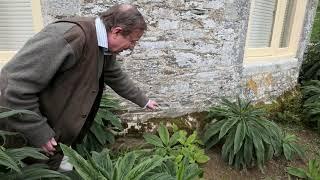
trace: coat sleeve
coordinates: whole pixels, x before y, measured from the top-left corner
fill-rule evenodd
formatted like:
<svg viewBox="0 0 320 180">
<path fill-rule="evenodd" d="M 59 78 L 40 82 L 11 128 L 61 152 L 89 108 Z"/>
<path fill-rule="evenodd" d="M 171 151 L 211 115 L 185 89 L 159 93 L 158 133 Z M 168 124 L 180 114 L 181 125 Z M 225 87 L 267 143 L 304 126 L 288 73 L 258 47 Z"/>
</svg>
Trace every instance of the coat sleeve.
<svg viewBox="0 0 320 180">
<path fill-rule="evenodd" d="M 116 56 L 114 54 L 111 59 L 105 60 L 104 71 L 104 79 L 105 83 L 109 86 L 119 95 L 126 99 L 127 99 L 143 108 L 148 102 L 148 99 L 145 94 L 140 90 L 128 76 L 126 73 L 121 70 L 121 66 L 119 64 L 116 60 Z"/>
<path fill-rule="evenodd" d="M 8 123 L 9 127 L 23 134 L 31 145 L 39 147 L 47 142 L 51 138 L 55 136 L 55 133 L 47 122 L 47 118 L 41 114 L 41 107 L 39 107 L 39 93 L 44 89 L 45 89 L 56 73 L 61 70 L 61 67 L 71 66 L 71 64 L 75 62 L 74 54 L 72 49 L 64 37 L 64 33 L 62 33 L 57 30 L 59 25 L 50 25 L 30 39 L 13 58 L 2 69 L 0 77 L 0 88 L 1 92 L 0 97 L 0 101 L 1 105 L 14 109 L 25 109 L 30 110 L 39 114 L 38 117 L 28 115 L 24 115 L 17 117 L 8 119 Z M 70 62 L 64 62 L 67 58 Z"/>
</svg>

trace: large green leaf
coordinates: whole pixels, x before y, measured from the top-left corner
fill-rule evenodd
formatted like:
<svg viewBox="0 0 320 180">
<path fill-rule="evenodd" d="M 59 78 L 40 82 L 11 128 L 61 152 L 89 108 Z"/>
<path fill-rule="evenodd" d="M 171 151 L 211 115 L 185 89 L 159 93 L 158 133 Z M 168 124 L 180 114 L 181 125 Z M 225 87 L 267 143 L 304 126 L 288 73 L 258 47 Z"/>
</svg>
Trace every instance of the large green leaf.
<svg viewBox="0 0 320 180">
<path fill-rule="evenodd" d="M 250 165 L 253 159 L 254 159 L 253 154 L 253 143 L 252 138 L 251 140 L 248 136 L 245 140 L 244 147 L 244 160 L 247 165 Z"/>
<path fill-rule="evenodd" d="M 295 153 L 298 154 L 298 155 L 301 159 L 305 158 L 305 153 L 303 148 L 302 150 L 302 146 L 301 148 L 298 144 L 291 144 L 291 146 L 294 150 Z"/>
<path fill-rule="evenodd" d="M 220 139 L 225 136 L 228 132 L 239 120 L 238 118 L 230 118 L 222 125 L 219 135 L 219 139 Z"/>
<path fill-rule="evenodd" d="M 6 153 L 4 148 L 2 147 L 0 147 L 0 165 L 2 165 L 8 168 L 12 169 L 17 172 L 21 173 L 21 171 L 16 161 Z"/>
<path fill-rule="evenodd" d="M 53 178 L 64 180 L 62 179 L 71 180 L 70 178 L 65 175 L 64 175 L 59 172 L 52 170 L 43 168 L 40 166 L 36 165 L 32 165 L 23 169 L 23 178 L 21 179 L 28 180 L 35 180 L 47 178 L 50 179 L 55 179 Z"/>
<path fill-rule="evenodd" d="M 95 136 L 99 142 L 101 144 L 105 144 L 106 140 L 106 134 L 103 126 L 99 125 L 98 123 L 94 122 L 91 127 L 90 130 Z"/>
<path fill-rule="evenodd" d="M 169 143 L 169 147 L 173 146 L 178 143 L 178 140 L 180 136 L 180 134 L 178 131 L 174 133 L 170 138 Z"/>
<path fill-rule="evenodd" d="M 283 144 L 283 151 L 285 156 L 287 160 L 292 160 L 293 157 L 291 156 L 293 155 L 292 152 L 290 145 L 286 144 Z"/>
<path fill-rule="evenodd" d="M 122 179 L 126 176 L 128 175 L 128 174 L 132 169 L 134 167 L 137 156 L 136 155 L 134 152 L 130 152 L 128 153 L 121 159 L 120 160 L 118 163 L 117 172 L 119 176 L 120 179 Z"/>
<path fill-rule="evenodd" d="M 201 177 L 202 171 L 197 164 L 189 164 L 185 169 L 184 179 L 187 180 L 192 180 L 199 179 L 200 175 Z"/>
<path fill-rule="evenodd" d="M 186 141 L 186 145 L 192 144 L 196 141 L 197 137 L 197 134 L 195 130 L 193 133 L 193 134 L 188 137 Z"/>
<path fill-rule="evenodd" d="M 213 146 L 219 142 L 220 140 L 218 137 L 218 135 L 216 135 L 214 136 L 207 141 L 206 146 L 207 149 L 211 148 Z"/>
<path fill-rule="evenodd" d="M 304 170 L 300 168 L 298 168 L 288 167 L 287 170 L 287 172 L 291 175 L 301 178 L 306 179 L 307 177 L 307 176 Z"/>
<path fill-rule="evenodd" d="M 265 146 L 265 159 L 267 160 L 271 160 L 274 155 L 274 150 L 272 146 L 273 145 L 268 144 L 264 144 Z"/>
<path fill-rule="evenodd" d="M 92 152 L 92 158 L 95 163 L 99 168 L 100 171 L 106 178 L 111 179 L 113 170 L 113 164 L 111 160 L 109 154 L 109 152 L 106 148 L 99 153 L 95 152 Z"/>
<path fill-rule="evenodd" d="M 184 179 L 184 175 L 186 171 L 185 170 L 187 163 L 188 159 L 186 157 L 181 164 L 180 162 L 179 166 L 178 164 L 178 169 L 176 175 L 176 179 L 178 180 L 182 180 Z"/>
<path fill-rule="evenodd" d="M 104 126 L 103 119 L 103 113 L 102 115 L 101 111 L 98 111 L 94 119 L 94 123 L 96 123 L 100 125 Z"/>
<path fill-rule="evenodd" d="M 147 133 L 143 135 L 144 139 L 149 143 L 157 147 L 164 147 L 162 143 L 162 141 L 158 136 L 151 134 Z"/>
<path fill-rule="evenodd" d="M 70 180 L 70 178 L 56 171 L 50 170 L 47 168 L 49 167 L 43 164 L 34 164 L 25 167 L 21 169 L 21 173 L 19 173 L 11 171 L 7 173 L 3 174 L 1 174 L 1 179 L 16 180 L 22 180 L 20 179 L 27 180 L 36 180 L 45 178 L 52 179 L 63 179 Z"/>
<path fill-rule="evenodd" d="M 245 137 L 246 135 L 246 125 L 244 121 L 240 121 L 242 122 L 238 123 L 235 136 L 234 143 L 234 152 L 232 153 L 236 154 L 238 152 L 242 145 Z"/>
<path fill-rule="evenodd" d="M 105 133 L 106 139 L 108 143 L 113 144 L 115 143 L 115 136 L 110 130 L 106 130 Z"/>
<path fill-rule="evenodd" d="M 22 147 L 24 148 L 7 149 L 6 152 L 8 155 L 17 161 L 19 161 L 27 157 L 31 157 L 35 159 L 48 159 L 48 157 L 38 151 L 42 150 L 41 149 L 29 147 Z"/>
<path fill-rule="evenodd" d="M 257 157 L 257 162 L 259 167 L 262 168 L 263 163 L 264 165 L 265 159 L 264 155 L 265 153 L 265 149 L 263 144 L 262 139 L 261 139 L 258 137 L 254 138 L 253 139 L 253 143 L 255 148 L 255 152 Z"/>
<path fill-rule="evenodd" d="M 175 177 L 174 177 L 167 173 L 163 172 L 159 173 L 157 173 L 151 176 L 146 178 L 146 180 L 176 180 Z"/>
<path fill-rule="evenodd" d="M 208 162 L 210 158 L 206 155 L 205 156 L 204 152 L 200 152 L 202 153 L 195 153 L 194 158 L 196 162 L 202 164 Z"/>
<path fill-rule="evenodd" d="M 160 137 L 162 141 L 165 146 L 168 146 L 169 142 L 169 133 L 167 128 L 161 123 L 159 129 L 158 127 L 158 132 Z"/>
<path fill-rule="evenodd" d="M 106 119 L 114 126 L 121 130 L 123 130 L 123 125 L 122 127 L 121 121 L 118 117 L 111 112 L 109 111 L 107 111 L 106 114 L 105 120 Z"/>
<path fill-rule="evenodd" d="M 222 157 L 227 163 L 229 160 L 229 165 L 232 165 L 234 156 L 233 151 L 233 149 L 235 134 L 236 129 L 234 127 L 229 134 L 228 133 L 227 138 L 222 148 Z"/>
<path fill-rule="evenodd" d="M 80 156 L 77 152 L 65 145 L 60 143 L 60 146 L 64 154 L 65 155 L 69 157 L 69 161 L 74 167 L 78 173 L 82 178 L 87 180 L 92 179 L 98 179 L 99 175 L 101 175 L 98 171 L 89 164 L 84 158 Z"/>
<path fill-rule="evenodd" d="M 215 135 L 219 132 L 220 132 L 222 125 L 227 121 L 225 120 L 220 120 L 222 121 L 213 122 L 215 123 L 210 123 L 205 131 L 202 139 L 204 143 L 208 143 L 206 142 L 210 140 L 209 139 Z"/>
<path fill-rule="evenodd" d="M 167 158 L 163 158 L 159 156 L 155 156 L 155 157 L 150 158 L 144 161 L 139 164 L 135 165 L 136 166 L 132 169 L 130 171 L 125 177 L 124 179 L 127 180 L 139 180 L 147 173 L 153 169 L 161 165 Z"/>
</svg>

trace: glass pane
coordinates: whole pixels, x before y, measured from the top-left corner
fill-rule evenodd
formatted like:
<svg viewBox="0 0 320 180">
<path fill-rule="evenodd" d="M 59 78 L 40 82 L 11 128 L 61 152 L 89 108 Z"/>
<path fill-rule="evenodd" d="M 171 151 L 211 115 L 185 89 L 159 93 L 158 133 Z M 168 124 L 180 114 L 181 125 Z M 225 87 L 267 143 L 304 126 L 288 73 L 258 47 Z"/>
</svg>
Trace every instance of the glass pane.
<svg viewBox="0 0 320 180">
<path fill-rule="evenodd" d="M 296 0 L 287 0 L 286 8 L 285 12 L 285 16 L 284 18 L 282 31 L 280 41 L 280 48 L 284 48 L 289 46 L 290 41 L 290 37 L 292 28 L 294 14 L 296 2 Z"/>
<path fill-rule="evenodd" d="M 248 35 L 247 48 L 263 48 L 270 47 L 271 42 L 272 38 L 272 31 L 274 23 L 275 16 L 276 10 L 277 0 L 254 0 L 253 2 L 252 0 L 250 19 L 250 23 L 248 29 Z"/>
</svg>

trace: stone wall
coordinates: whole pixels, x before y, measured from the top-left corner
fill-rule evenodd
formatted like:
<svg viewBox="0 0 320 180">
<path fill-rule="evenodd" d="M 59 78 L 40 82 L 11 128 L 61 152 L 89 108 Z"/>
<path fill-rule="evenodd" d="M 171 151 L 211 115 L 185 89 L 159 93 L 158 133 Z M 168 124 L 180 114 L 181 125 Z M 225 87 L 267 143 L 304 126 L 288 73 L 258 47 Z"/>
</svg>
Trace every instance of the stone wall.
<svg viewBox="0 0 320 180">
<path fill-rule="evenodd" d="M 304 24 L 298 48 L 297 54 L 295 58 L 278 58 L 271 60 L 264 60 L 256 61 L 252 63 L 244 63 L 244 67 L 241 80 L 242 86 L 242 90 L 243 95 L 251 99 L 255 100 L 266 101 L 270 101 L 284 92 L 289 90 L 296 86 L 300 68 L 303 60 L 304 53 L 307 47 L 311 33 L 312 27 L 313 22 L 316 11 L 318 0 L 309 0 L 307 7 Z"/>
<path fill-rule="evenodd" d="M 131 3 L 137 5 L 149 24 L 148 30 L 142 38 L 133 53 L 125 52 L 119 56 L 124 69 L 147 94 L 151 98 L 161 104 L 162 109 L 154 112 L 143 110 L 131 103 L 122 99 L 122 105 L 125 110 L 122 119 L 130 121 L 144 121 L 152 117 L 172 117 L 194 112 L 206 110 L 210 104 L 217 103 L 220 96 L 234 96 L 241 93 L 254 99 L 264 99 L 281 94 L 285 90 L 295 85 L 301 60 L 308 38 L 316 5 L 316 0 L 312 0 L 308 7 L 304 32 L 301 42 L 301 51 L 298 55 L 299 60 L 285 61 L 281 64 L 244 64 L 243 59 L 244 49 L 250 6 L 250 1 L 246 0 L 137 0 L 114 1 L 110 0 L 74 0 L 70 1 L 44 0 L 42 2 L 45 24 L 59 18 L 77 15 L 94 16 L 116 3 Z"/>
</svg>

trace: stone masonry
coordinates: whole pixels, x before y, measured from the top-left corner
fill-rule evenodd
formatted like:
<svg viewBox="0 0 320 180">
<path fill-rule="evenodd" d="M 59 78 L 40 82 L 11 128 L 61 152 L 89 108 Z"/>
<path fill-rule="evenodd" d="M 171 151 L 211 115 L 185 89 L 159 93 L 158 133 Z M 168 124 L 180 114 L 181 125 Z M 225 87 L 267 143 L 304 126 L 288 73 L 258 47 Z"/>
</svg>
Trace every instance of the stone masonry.
<svg viewBox="0 0 320 180">
<path fill-rule="evenodd" d="M 235 97 L 238 93 L 256 100 L 269 100 L 295 85 L 297 81 L 298 72 L 308 40 L 317 3 L 317 0 L 310 0 L 305 20 L 304 28 L 299 47 L 299 51 L 296 58 L 281 61 L 274 63 L 262 62 L 258 64 L 247 64 L 243 63 L 244 50 L 247 30 L 250 6 L 250 1 L 246 0 L 137 0 L 73 0 L 69 1 L 53 0 L 42 0 L 42 9 L 45 25 L 59 18 L 79 15 L 94 16 L 116 3 L 129 3 L 137 5 L 147 21 L 149 26 L 147 31 L 133 52 L 125 52 L 118 57 L 124 68 L 133 79 L 147 94 L 150 98 L 155 100 L 162 106 L 161 110 L 152 112 L 144 110 L 125 100 L 121 99 L 121 105 L 125 110 L 121 117 L 125 120 L 135 122 L 142 122 L 153 117 L 173 117 L 195 112 L 207 110 L 210 105 L 217 103 L 221 96 Z"/>
</svg>

